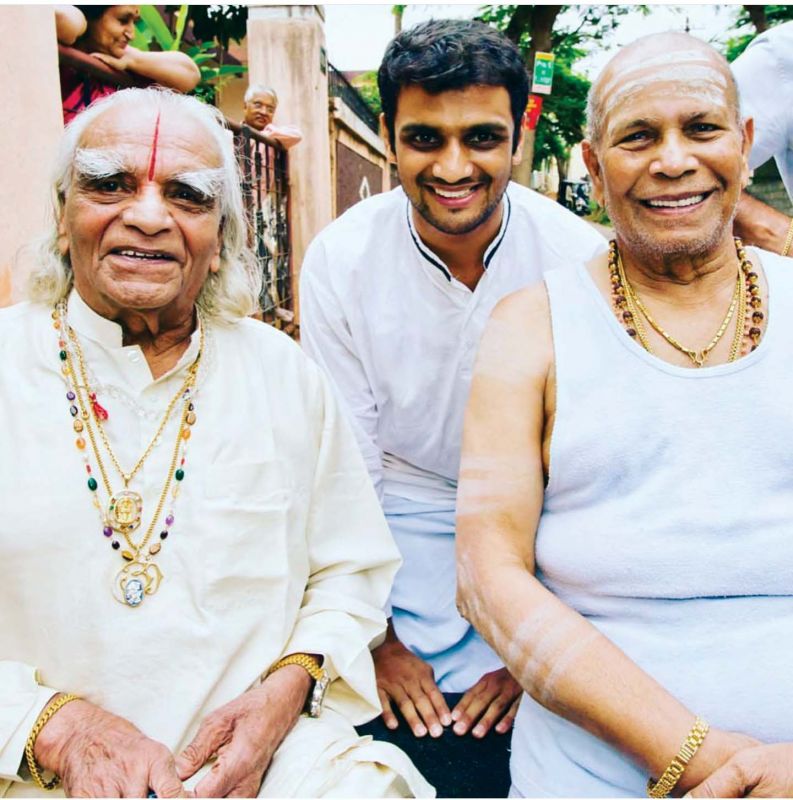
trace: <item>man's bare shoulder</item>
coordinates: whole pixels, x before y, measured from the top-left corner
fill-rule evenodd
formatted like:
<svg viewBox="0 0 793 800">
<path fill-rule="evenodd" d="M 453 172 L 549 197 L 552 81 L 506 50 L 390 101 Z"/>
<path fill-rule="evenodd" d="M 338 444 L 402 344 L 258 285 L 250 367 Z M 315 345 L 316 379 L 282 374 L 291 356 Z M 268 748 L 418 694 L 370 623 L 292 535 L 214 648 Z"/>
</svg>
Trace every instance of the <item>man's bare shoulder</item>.
<svg viewBox="0 0 793 800">
<path fill-rule="evenodd" d="M 544 283 L 537 283 L 507 295 L 495 307 L 484 331 L 476 368 L 478 376 L 514 384 L 543 383 L 553 360 L 553 349 L 550 320 L 550 307 Z"/>
</svg>

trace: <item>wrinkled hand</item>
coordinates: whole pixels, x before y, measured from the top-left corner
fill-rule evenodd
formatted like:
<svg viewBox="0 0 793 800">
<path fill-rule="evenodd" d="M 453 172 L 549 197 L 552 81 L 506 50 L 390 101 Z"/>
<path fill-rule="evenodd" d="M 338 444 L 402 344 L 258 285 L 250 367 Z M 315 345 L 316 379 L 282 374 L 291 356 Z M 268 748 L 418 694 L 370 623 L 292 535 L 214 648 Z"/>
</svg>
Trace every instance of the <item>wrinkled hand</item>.
<svg viewBox="0 0 793 800">
<path fill-rule="evenodd" d="M 183 786 L 176 772 L 173 756 L 166 746 L 147 737 L 130 722 L 83 700 L 75 700 L 62 707 L 43 727 L 36 741 L 34 752 L 38 764 L 60 776 L 66 795 L 75 797 L 145 798 L 150 790 L 162 798 L 185 796 Z"/>
<path fill-rule="evenodd" d="M 495 730 L 502 734 L 509 731 L 515 718 L 522 693 L 522 689 L 505 667 L 486 674 L 470 689 L 466 692 L 452 711 L 451 716 L 455 722 L 453 730 L 457 735 L 464 735 L 475 724 L 471 733 L 476 738 L 484 737 L 495 723 Z"/>
<path fill-rule="evenodd" d="M 305 703 L 311 680 L 303 667 L 290 665 L 275 671 L 260 684 L 208 715 L 201 724 L 194 738 L 176 760 L 178 775 L 183 780 L 188 779 L 213 757 L 218 756 L 210 771 L 199 781 L 193 793 L 197 797 L 255 797 L 274 753 L 286 735 L 296 722 Z"/>
<path fill-rule="evenodd" d="M 409 651 L 395 636 L 390 628 L 386 641 L 372 652 L 375 668 L 379 698 L 383 709 L 382 715 L 385 725 L 392 730 L 398 727 L 398 720 L 392 708 L 392 702 L 397 706 L 416 737 L 423 737 L 429 732 L 432 737 L 442 736 L 444 726 L 451 725 L 452 719 L 446 702 L 435 682 L 431 666 Z"/>
<path fill-rule="evenodd" d="M 793 744 L 783 743 L 750 747 L 740 750 L 704 781 L 689 792 L 686 796 L 707 798 L 726 797 L 732 798 L 743 797 L 793 797 Z"/>
<path fill-rule="evenodd" d="M 90 55 L 109 66 L 120 71 L 125 71 L 130 69 L 136 56 L 142 51 L 129 45 L 128 44 L 123 54 L 120 58 L 104 53 L 95 52 Z"/>
</svg>

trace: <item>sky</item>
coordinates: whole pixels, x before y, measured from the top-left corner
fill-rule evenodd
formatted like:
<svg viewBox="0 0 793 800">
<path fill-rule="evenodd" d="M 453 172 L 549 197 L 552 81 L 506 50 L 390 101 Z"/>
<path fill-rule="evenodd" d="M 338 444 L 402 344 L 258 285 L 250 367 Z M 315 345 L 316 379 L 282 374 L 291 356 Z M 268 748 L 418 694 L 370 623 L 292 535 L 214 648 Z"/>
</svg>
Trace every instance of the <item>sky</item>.
<svg viewBox="0 0 793 800">
<path fill-rule="evenodd" d="M 325 5 L 326 23 L 325 29 L 329 61 L 341 71 L 374 69 L 378 66 L 387 43 L 394 36 L 394 20 L 391 4 L 334 4 Z M 685 30 L 687 19 L 691 33 L 709 41 L 715 38 L 723 38 L 741 6 L 712 5 L 652 5 L 648 17 L 634 10 L 623 18 L 618 28 L 601 48 L 576 64 L 576 69 L 593 79 L 619 46 L 630 42 L 644 34 L 669 30 Z M 452 17 L 469 18 L 475 15 L 481 4 L 409 4 L 402 19 L 404 27 L 435 17 Z M 568 19 L 574 24 L 577 11 L 570 9 Z"/>
</svg>

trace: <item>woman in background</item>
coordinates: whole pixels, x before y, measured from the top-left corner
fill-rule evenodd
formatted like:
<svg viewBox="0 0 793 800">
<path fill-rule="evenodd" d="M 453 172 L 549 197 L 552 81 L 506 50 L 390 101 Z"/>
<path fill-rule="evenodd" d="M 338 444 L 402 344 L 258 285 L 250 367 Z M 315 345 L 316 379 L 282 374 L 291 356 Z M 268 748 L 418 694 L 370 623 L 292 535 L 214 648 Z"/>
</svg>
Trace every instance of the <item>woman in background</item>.
<svg viewBox="0 0 793 800">
<path fill-rule="evenodd" d="M 139 17 L 139 7 L 135 5 L 109 6 L 61 6 L 55 8 L 57 38 L 61 44 L 70 46 L 89 54 L 110 67 L 142 78 L 143 82 L 154 83 L 186 93 L 195 88 L 201 78 L 198 68 L 186 54 L 177 51 L 159 52 L 145 52 L 128 44 L 135 37 L 135 24 Z M 62 64 L 60 68 L 61 91 L 65 124 L 98 98 L 115 92 L 118 87 L 77 71 L 73 68 Z"/>
</svg>

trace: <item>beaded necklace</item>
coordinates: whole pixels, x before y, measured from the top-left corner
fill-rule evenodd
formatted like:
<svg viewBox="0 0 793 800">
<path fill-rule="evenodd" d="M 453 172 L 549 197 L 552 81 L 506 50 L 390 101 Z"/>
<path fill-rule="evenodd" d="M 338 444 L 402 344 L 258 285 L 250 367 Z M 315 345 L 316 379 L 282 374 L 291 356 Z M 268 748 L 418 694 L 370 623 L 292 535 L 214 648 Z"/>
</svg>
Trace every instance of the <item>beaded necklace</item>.
<svg viewBox="0 0 793 800">
<path fill-rule="evenodd" d="M 724 335 L 737 310 L 737 321 L 728 357 L 728 363 L 735 361 L 747 349 L 743 346 L 745 338 L 751 342 L 750 351 L 755 349 L 762 335 L 762 330 L 758 327 L 764 319 L 757 273 L 753 271 L 740 239 L 735 238 L 736 251 L 740 264 L 736 280 L 736 285 L 732 300 L 725 316 L 717 331 L 707 345 L 700 352 L 684 346 L 658 324 L 646 308 L 626 277 L 615 239 L 610 242 L 608 262 L 614 307 L 618 318 L 630 336 L 637 339 L 646 351 L 652 352 L 642 318 L 672 346 L 687 356 L 696 367 L 702 367 L 712 351 Z M 748 308 L 752 309 L 751 316 L 748 315 Z"/>
<path fill-rule="evenodd" d="M 185 473 L 187 446 L 196 419 L 193 390 L 205 343 L 205 325 L 201 319 L 199 350 L 180 389 L 169 402 L 160 424 L 145 450 L 131 470 L 125 472 L 119 464 L 103 426 L 109 415 L 99 402 L 86 377 L 87 371 L 84 357 L 77 334 L 67 323 L 65 303 L 61 302 L 52 313 L 54 327 L 59 333 L 59 355 L 62 373 L 67 384 L 67 397 L 74 430 L 78 434 L 75 444 L 83 459 L 88 476 L 87 485 L 100 517 L 103 535 L 110 540 L 113 549 L 119 552 L 125 564 L 114 577 L 113 595 L 116 600 L 133 608 L 141 604 L 145 596 L 156 593 L 163 578 L 162 572 L 154 560 L 168 536 L 174 521 L 173 509 L 168 511 L 158 541 L 150 543 L 169 494 L 176 502 Z M 182 403 L 180 424 L 168 472 L 153 515 L 142 539 L 136 542 L 132 536 L 140 526 L 143 512 L 143 497 L 137 492 L 129 489 L 129 485 L 159 440 L 180 399 Z M 99 485 L 93 474 L 83 432 L 87 435 L 108 500 L 105 509 L 97 496 Z M 99 444 L 100 440 L 124 485 L 123 491 L 114 491 L 107 473 Z M 120 534 L 128 546 L 124 550 L 115 534 Z"/>
</svg>

